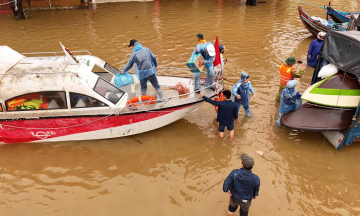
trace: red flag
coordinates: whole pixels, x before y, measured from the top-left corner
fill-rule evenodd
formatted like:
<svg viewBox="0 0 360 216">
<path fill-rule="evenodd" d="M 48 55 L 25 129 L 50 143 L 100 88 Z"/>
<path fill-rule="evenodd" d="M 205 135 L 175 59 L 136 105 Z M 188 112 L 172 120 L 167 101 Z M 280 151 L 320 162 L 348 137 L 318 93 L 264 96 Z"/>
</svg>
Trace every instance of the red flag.
<svg viewBox="0 0 360 216">
<path fill-rule="evenodd" d="M 217 35 L 215 44 L 214 47 L 215 45 L 215 50 L 216 54 L 215 59 L 213 63 L 213 66 L 216 66 L 220 64 L 221 62 L 220 53 L 219 46 L 218 37 Z"/>
</svg>

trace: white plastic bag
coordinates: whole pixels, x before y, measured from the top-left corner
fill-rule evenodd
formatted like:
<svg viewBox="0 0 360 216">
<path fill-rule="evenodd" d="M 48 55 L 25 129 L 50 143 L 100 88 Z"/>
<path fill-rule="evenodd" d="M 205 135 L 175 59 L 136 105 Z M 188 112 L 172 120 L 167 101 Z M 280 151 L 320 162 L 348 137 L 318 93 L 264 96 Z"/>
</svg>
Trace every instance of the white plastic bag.
<svg viewBox="0 0 360 216">
<path fill-rule="evenodd" d="M 323 79 L 328 77 L 332 75 L 337 73 L 338 72 L 338 68 L 334 65 L 333 64 L 329 64 L 322 67 L 322 68 L 318 74 L 318 77 L 321 77 Z"/>
<path fill-rule="evenodd" d="M 312 18 L 312 19 L 318 22 L 319 22 L 323 25 L 327 26 L 328 25 L 328 21 L 319 17 L 316 17 L 314 16 L 310 18 Z"/>
</svg>

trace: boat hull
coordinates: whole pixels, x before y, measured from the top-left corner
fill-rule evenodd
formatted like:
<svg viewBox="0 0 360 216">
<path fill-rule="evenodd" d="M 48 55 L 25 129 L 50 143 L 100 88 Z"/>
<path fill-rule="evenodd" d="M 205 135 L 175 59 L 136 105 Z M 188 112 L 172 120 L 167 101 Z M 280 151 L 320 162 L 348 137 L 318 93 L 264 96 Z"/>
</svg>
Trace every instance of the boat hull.
<svg viewBox="0 0 360 216">
<path fill-rule="evenodd" d="M 344 108 L 357 108 L 360 101 L 360 86 L 357 79 L 354 75 L 350 74 L 346 74 L 342 72 L 339 72 L 319 82 L 314 84 L 305 90 L 303 94 L 301 99 L 309 102 L 323 106 L 335 107 Z"/>
<path fill-rule="evenodd" d="M 0 121 L 0 129 L 1 133 L 0 142 L 4 143 L 41 142 L 53 142 L 66 141 L 87 140 L 104 139 L 128 136 L 154 130 L 177 121 L 190 113 L 199 107 L 202 101 L 199 101 L 194 103 L 175 107 L 138 113 L 104 116 L 83 116 L 69 117 L 53 118 L 37 119 L 15 120 Z"/>
<path fill-rule="evenodd" d="M 339 29 L 332 28 L 332 29 L 329 27 L 321 24 L 312 19 L 311 17 L 302 10 L 302 6 L 300 4 L 298 7 L 299 15 L 300 19 L 304 25 L 309 31 L 312 34 L 316 37 L 319 32 L 327 32 L 331 29 L 332 30 L 338 31 Z"/>
<path fill-rule="evenodd" d="M 328 6 L 327 8 L 327 12 L 330 17 L 332 18 L 335 23 L 345 23 L 350 21 L 351 20 L 347 17 L 345 16 L 350 15 L 360 14 L 360 12 L 353 12 L 355 13 L 349 12 L 343 12 L 335 10 L 332 7 Z"/>
<path fill-rule="evenodd" d="M 336 10 L 330 9 L 328 7 L 328 14 L 335 23 L 344 23 L 349 22 L 349 18 L 347 18 L 344 16 L 343 16 L 335 11 Z"/>
</svg>

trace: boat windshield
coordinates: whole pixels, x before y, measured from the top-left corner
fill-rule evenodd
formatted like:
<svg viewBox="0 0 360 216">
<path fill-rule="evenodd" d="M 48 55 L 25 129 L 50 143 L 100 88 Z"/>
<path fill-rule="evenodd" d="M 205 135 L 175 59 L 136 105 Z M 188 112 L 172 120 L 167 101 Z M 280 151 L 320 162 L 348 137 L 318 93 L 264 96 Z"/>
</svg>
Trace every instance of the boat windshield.
<svg viewBox="0 0 360 216">
<path fill-rule="evenodd" d="M 114 67 L 107 63 L 106 62 L 104 68 L 108 71 L 116 76 L 117 75 L 121 72 L 120 71 Z"/>
<path fill-rule="evenodd" d="M 97 82 L 94 88 L 94 91 L 101 95 L 108 100 L 114 104 L 116 104 L 119 100 L 124 94 L 124 92 L 118 88 L 114 86 L 100 77 L 99 77 Z"/>
</svg>

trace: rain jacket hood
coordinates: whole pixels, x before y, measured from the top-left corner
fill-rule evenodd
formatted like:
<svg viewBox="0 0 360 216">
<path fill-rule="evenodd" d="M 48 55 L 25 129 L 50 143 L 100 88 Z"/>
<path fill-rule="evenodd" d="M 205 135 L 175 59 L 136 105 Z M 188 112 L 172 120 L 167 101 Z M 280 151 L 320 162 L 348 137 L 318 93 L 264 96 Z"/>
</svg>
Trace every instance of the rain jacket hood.
<svg viewBox="0 0 360 216">
<path fill-rule="evenodd" d="M 136 42 L 133 48 L 133 52 L 137 51 L 143 48 L 143 46 L 138 42 Z"/>
<path fill-rule="evenodd" d="M 255 90 L 252 85 L 250 81 L 247 82 L 249 83 L 245 83 L 246 78 L 249 76 L 246 72 L 242 71 L 240 78 L 240 80 L 233 86 L 231 91 L 233 100 L 238 104 L 248 105 L 249 104 L 251 100 L 250 95 L 250 93 L 255 94 Z M 239 99 L 236 98 L 237 95 L 240 95 L 241 98 Z"/>
<path fill-rule="evenodd" d="M 283 90 L 281 94 L 281 101 L 280 108 L 287 106 L 285 105 L 290 105 L 294 104 L 298 101 L 300 100 L 301 102 L 301 94 L 295 90 L 295 86 L 297 85 L 297 81 L 296 80 L 292 80 L 287 83 L 287 85 L 286 89 Z"/>
<path fill-rule="evenodd" d="M 297 84 L 297 81 L 296 80 L 292 80 L 288 82 L 286 87 L 289 89 L 294 89 Z"/>
<path fill-rule="evenodd" d="M 246 84 L 245 81 L 248 76 L 249 78 L 249 76 L 246 72 L 242 71 L 241 76 L 239 82 L 241 82 L 241 84 Z"/>
</svg>

